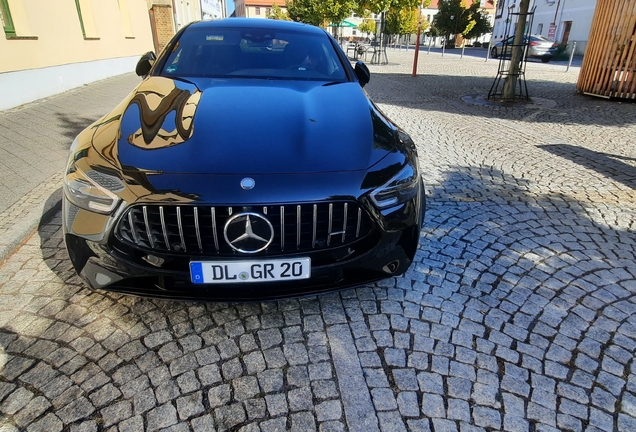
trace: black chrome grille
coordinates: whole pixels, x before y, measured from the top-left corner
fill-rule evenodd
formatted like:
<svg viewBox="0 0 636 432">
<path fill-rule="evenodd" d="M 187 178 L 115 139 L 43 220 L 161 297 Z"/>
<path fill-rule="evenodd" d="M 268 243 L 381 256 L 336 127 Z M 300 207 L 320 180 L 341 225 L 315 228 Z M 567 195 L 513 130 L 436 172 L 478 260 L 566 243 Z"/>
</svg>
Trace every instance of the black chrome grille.
<svg viewBox="0 0 636 432">
<path fill-rule="evenodd" d="M 165 253 L 202 255 L 233 255 L 237 254 L 224 239 L 224 228 L 227 221 L 234 215 L 246 212 L 257 213 L 266 217 L 273 226 L 274 239 L 267 249 L 254 255 L 303 252 L 333 248 L 349 244 L 368 235 L 374 226 L 368 214 L 356 203 L 336 201 L 316 204 L 294 204 L 259 206 L 216 206 L 140 205 L 133 206 L 124 213 L 118 225 L 117 236 L 122 241 L 149 250 Z"/>
</svg>

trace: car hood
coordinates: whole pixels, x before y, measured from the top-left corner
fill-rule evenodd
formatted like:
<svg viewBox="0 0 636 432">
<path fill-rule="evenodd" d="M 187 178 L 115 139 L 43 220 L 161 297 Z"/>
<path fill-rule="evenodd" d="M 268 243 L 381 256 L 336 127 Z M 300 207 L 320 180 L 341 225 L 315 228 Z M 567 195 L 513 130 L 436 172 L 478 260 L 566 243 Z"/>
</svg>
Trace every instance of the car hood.
<svg viewBox="0 0 636 432">
<path fill-rule="evenodd" d="M 240 79 L 200 79 L 193 82 L 184 82 L 161 77 L 150 77 L 142 82 L 115 110 L 94 125 L 93 146 L 116 166 L 152 172 L 177 173 L 252 174 L 351 171 L 368 169 L 395 148 L 395 128 L 377 110 L 356 82 L 326 84 L 322 82 Z"/>
</svg>

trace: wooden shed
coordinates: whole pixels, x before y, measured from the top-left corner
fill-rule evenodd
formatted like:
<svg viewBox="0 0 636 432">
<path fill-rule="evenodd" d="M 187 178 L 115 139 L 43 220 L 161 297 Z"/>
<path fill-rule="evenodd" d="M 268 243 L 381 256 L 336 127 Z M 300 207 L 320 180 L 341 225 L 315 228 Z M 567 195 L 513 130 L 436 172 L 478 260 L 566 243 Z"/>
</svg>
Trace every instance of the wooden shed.
<svg viewBox="0 0 636 432">
<path fill-rule="evenodd" d="M 636 0 L 598 0 L 591 28 L 587 47 L 577 85 L 578 90 L 585 94 L 609 98 L 636 99 Z"/>
</svg>

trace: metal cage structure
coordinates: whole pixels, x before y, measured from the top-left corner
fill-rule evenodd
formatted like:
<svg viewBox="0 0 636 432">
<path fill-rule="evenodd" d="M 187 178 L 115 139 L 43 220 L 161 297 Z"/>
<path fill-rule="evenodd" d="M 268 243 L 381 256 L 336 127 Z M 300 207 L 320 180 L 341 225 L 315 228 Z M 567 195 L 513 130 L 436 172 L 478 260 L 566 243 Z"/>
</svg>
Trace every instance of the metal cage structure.
<svg viewBox="0 0 636 432">
<path fill-rule="evenodd" d="M 509 42 L 510 37 L 515 35 L 516 29 L 511 33 L 511 25 L 513 20 L 509 19 L 506 23 L 505 34 L 506 35 L 503 41 L 502 54 L 499 58 L 498 72 L 488 94 L 488 99 L 502 99 L 504 92 L 504 88 L 506 80 L 513 79 L 517 81 L 515 88 L 514 100 L 523 100 L 527 101 L 530 99 L 527 85 L 525 77 L 526 63 L 526 57 L 534 13 L 534 8 L 526 14 L 526 24 L 524 36 L 520 45 L 516 45 Z M 510 71 L 511 53 L 515 47 L 520 47 L 523 51 L 519 66 L 516 73 Z M 515 16 L 520 17 L 522 13 L 511 13 L 509 17 Z M 515 26 L 518 19 L 515 22 Z"/>
</svg>

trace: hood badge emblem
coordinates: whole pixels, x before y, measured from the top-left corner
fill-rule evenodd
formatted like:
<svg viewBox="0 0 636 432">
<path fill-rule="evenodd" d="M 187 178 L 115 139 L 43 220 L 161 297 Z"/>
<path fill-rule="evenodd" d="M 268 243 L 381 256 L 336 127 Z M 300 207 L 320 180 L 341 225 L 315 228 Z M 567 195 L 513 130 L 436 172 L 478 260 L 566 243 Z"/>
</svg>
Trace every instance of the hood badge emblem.
<svg viewBox="0 0 636 432">
<path fill-rule="evenodd" d="M 227 222 L 224 229 L 224 236 L 226 241 L 231 248 L 238 252 L 247 253 L 256 253 L 264 250 L 271 244 L 274 237 L 274 230 L 272 225 L 266 218 L 259 214 L 255 213 L 240 213 L 230 218 Z"/>
<path fill-rule="evenodd" d="M 246 190 L 250 190 L 254 188 L 255 184 L 255 180 L 249 177 L 245 177 L 247 178 L 242 179 L 240 183 L 242 189 Z"/>
</svg>

